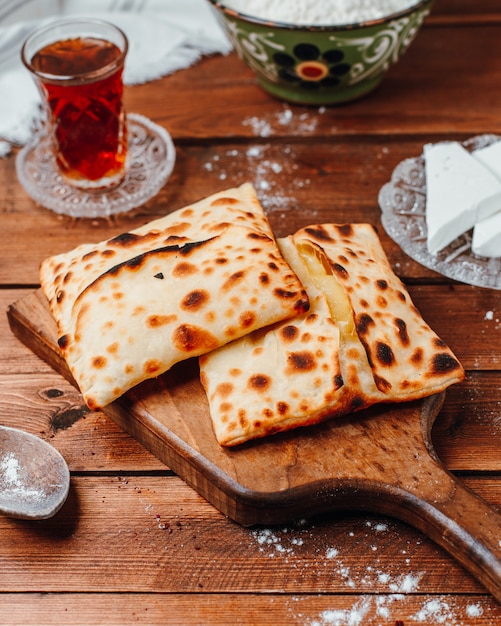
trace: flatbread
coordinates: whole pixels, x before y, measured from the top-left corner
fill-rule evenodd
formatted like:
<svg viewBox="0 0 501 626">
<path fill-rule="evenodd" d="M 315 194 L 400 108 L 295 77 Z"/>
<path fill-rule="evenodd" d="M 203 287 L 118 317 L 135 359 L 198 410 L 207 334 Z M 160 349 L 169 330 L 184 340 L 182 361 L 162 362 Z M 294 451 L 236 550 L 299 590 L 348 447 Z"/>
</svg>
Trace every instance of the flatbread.
<svg viewBox="0 0 501 626">
<path fill-rule="evenodd" d="M 403 284 L 393 272 L 374 228 L 369 224 L 325 225 L 306 227 L 288 238 L 277 240 L 282 253 L 307 290 L 310 301 L 309 312 L 246 336 L 200 358 L 201 381 L 206 391 L 216 438 L 221 445 L 230 446 L 280 431 L 313 424 L 331 417 L 349 414 L 377 403 L 410 401 L 436 393 L 463 379 L 464 370 L 452 352 L 421 317 Z"/>
<path fill-rule="evenodd" d="M 135 230 L 96 244 L 85 244 L 70 252 L 52 257 L 43 262 L 40 269 L 41 284 L 58 327 L 59 335 L 58 344 L 89 408 L 102 408 L 145 379 L 156 377 L 181 360 L 200 355 L 254 330 L 306 311 L 309 305 L 306 294 L 301 284 L 281 255 L 268 222 L 252 186 L 247 184 L 219 193 Z"/>
</svg>

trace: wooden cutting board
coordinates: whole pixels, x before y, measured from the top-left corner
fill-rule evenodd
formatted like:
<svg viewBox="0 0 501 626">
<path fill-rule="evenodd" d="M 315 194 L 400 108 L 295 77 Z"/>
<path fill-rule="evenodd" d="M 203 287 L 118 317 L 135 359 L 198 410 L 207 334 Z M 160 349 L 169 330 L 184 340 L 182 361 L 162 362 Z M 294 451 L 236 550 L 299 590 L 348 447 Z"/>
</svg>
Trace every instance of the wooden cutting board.
<svg viewBox="0 0 501 626">
<path fill-rule="evenodd" d="M 206 397 L 199 381 L 197 359 L 190 359 L 158 378 L 141 384 L 105 409 L 108 415 L 224 514 L 242 525 L 283 523 L 330 510 L 366 510 L 399 518 L 421 530 L 456 558 L 501 602 L 501 516 L 445 469 L 433 450 L 430 434 L 433 422 L 443 403 L 444 393 L 420 401 L 395 405 L 381 405 L 348 417 L 270 437 L 230 449 L 220 447 L 213 434 Z M 58 350 L 56 328 L 43 293 L 38 290 L 9 306 L 7 313 L 12 332 L 26 345 L 74 384 L 70 373 Z"/>
</svg>

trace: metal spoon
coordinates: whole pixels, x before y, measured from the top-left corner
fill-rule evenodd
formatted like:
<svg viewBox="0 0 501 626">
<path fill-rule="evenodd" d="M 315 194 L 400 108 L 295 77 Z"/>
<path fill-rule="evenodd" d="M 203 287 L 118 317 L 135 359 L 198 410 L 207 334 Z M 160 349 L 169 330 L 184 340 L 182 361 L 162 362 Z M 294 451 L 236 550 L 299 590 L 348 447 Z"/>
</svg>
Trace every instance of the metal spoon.
<svg viewBox="0 0 501 626">
<path fill-rule="evenodd" d="M 12 518 L 37 520 L 52 517 L 63 505 L 68 495 L 70 483 L 70 473 L 65 460 L 55 448 L 37 436 L 14 428 L 0 426 L 0 512 Z"/>
</svg>

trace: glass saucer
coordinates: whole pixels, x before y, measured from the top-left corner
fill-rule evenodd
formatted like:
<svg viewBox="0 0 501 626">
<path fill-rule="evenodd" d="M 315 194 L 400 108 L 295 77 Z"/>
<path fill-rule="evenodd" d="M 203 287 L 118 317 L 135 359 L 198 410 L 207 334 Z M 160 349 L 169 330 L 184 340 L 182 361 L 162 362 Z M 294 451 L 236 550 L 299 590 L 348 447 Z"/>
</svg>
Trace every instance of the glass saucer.
<svg viewBox="0 0 501 626">
<path fill-rule="evenodd" d="M 379 204 L 382 211 L 381 220 L 386 233 L 415 261 L 449 278 L 471 285 L 501 290 L 501 257 L 492 258 L 480 257 L 471 251 L 471 231 L 460 236 L 439 253 L 432 255 L 427 250 L 426 202 L 426 182 L 424 156 L 420 156 L 403 160 L 393 171 L 390 182 L 386 183 L 379 192 Z M 500 140 L 500 136 L 488 134 L 473 137 L 461 143 L 467 150 L 472 151 Z"/>
<path fill-rule="evenodd" d="M 111 190 L 81 190 L 69 185 L 60 174 L 49 146 L 49 139 L 46 135 L 37 136 L 19 152 L 16 161 L 17 176 L 27 193 L 39 204 L 57 213 L 76 217 L 93 218 L 106 217 L 128 211 L 142 204 L 158 193 L 169 177 L 175 164 L 175 149 L 169 133 L 145 117 L 137 114 L 128 114 L 127 119 L 129 146 L 128 150 L 126 174 L 122 182 Z"/>
</svg>

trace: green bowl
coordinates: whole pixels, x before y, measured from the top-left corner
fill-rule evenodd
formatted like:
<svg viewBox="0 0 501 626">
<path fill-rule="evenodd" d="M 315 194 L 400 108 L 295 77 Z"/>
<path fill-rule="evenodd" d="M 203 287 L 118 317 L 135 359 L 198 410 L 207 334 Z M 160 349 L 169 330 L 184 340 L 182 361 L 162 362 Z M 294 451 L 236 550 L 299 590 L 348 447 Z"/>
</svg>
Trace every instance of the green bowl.
<svg viewBox="0 0 501 626">
<path fill-rule="evenodd" d="M 354 24 L 330 26 L 304 26 L 267 21 L 237 12 L 218 0 L 209 0 L 217 18 L 240 56 L 256 74 L 258 82 L 266 91 L 279 98 L 294 103 L 316 105 L 338 104 L 359 98 L 369 93 L 379 85 L 387 69 L 398 60 L 410 45 L 430 11 L 433 0 L 423 0 L 403 11 L 380 19 Z"/>
</svg>

